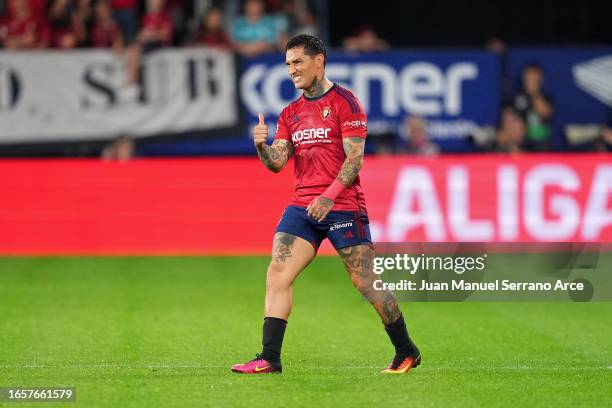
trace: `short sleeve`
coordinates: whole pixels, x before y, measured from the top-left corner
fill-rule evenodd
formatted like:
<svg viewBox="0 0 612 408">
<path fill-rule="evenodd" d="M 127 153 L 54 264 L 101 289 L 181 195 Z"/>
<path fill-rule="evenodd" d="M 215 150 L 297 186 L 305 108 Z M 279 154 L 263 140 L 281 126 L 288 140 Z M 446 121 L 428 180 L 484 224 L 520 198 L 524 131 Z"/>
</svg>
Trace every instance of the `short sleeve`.
<svg viewBox="0 0 612 408">
<path fill-rule="evenodd" d="M 367 134 L 367 116 L 359 100 L 351 94 L 347 94 L 347 98 L 343 98 L 342 97 L 338 115 L 342 137 L 344 138 L 349 137 L 357 137 L 366 138 Z"/>
<path fill-rule="evenodd" d="M 277 122 L 275 140 L 291 140 L 289 130 L 286 124 L 285 115 L 285 111 L 283 110 L 280 115 Z"/>
</svg>

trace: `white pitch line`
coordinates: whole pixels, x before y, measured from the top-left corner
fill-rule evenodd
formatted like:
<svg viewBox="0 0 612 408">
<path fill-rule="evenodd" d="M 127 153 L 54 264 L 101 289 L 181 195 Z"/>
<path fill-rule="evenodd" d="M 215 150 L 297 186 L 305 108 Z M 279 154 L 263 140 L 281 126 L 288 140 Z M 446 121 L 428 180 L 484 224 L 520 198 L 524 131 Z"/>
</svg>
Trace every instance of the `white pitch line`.
<svg viewBox="0 0 612 408">
<path fill-rule="evenodd" d="M 112 364 L 30 364 L 0 365 L 1 369 L 210 369 L 225 368 L 229 369 L 230 365 L 209 365 L 187 364 L 145 364 L 141 365 L 119 364 Z M 434 366 L 422 366 L 417 368 L 418 372 L 425 371 L 447 371 L 486 370 L 490 371 L 499 370 L 521 371 L 538 370 L 565 371 L 600 370 L 612 369 L 612 366 L 557 367 L 541 366 Z M 312 370 L 338 370 L 355 369 L 374 370 L 381 369 L 381 366 L 316 366 Z M 285 368 L 299 368 L 299 365 L 285 365 Z"/>
</svg>

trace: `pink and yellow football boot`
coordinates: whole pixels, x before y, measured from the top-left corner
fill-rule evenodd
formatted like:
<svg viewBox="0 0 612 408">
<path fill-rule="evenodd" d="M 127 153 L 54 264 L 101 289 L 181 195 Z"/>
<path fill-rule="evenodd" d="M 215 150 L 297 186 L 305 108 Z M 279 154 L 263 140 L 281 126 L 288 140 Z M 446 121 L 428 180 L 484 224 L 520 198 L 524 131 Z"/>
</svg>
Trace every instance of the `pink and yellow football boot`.
<svg viewBox="0 0 612 408">
<path fill-rule="evenodd" d="M 262 358 L 260 354 L 256 354 L 256 358 L 251 360 L 244 364 L 237 364 L 232 366 L 231 370 L 236 373 L 247 374 L 257 374 L 278 373 L 282 373 L 282 365 L 278 364 L 273 364 Z"/>
</svg>

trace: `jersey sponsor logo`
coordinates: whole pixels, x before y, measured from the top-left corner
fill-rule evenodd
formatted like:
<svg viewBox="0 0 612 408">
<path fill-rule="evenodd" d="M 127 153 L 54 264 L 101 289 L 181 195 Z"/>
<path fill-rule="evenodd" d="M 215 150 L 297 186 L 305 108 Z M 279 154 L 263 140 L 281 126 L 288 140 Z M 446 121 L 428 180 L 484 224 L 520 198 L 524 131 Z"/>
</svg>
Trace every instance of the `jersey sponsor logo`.
<svg viewBox="0 0 612 408">
<path fill-rule="evenodd" d="M 367 112 L 375 108 L 386 117 L 395 117 L 408 113 L 415 115 L 432 116 L 446 115 L 456 117 L 462 116 L 464 108 L 464 95 L 467 86 L 474 86 L 475 82 L 483 88 L 488 84 L 478 84 L 481 66 L 477 62 L 466 60 L 459 53 L 454 59 L 458 60 L 449 65 L 435 58 L 431 60 L 423 54 L 422 59 L 400 65 L 394 64 L 390 56 L 387 61 L 372 61 L 366 60 L 348 63 L 348 57 L 344 57 L 346 62 L 329 63 L 326 70 L 332 80 L 347 86 L 359 96 Z M 241 77 L 240 84 L 244 102 L 250 112 L 255 115 L 259 112 L 278 114 L 288 104 L 300 96 L 300 90 L 290 93 L 283 92 L 283 82 L 287 80 L 287 70 L 284 63 L 270 66 L 262 63 L 250 65 Z M 381 84 L 375 90 L 371 83 Z"/>
<path fill-rule="evenodd" d="M 297 143 L 308 140 L 329 139 L 329 132 L 332 130 L 329 128 L 326 129 L 322 128 L 308 128 L 310 129 L 299 130 L 293 133 L 292 134 L 292 142 Z"/>
<path fill-rule="evenodd" d="M 352 121 L 347 121 L 342 124 L 343 129 L 344 128 L 349 127 L 354 128 L 358 128 L 363 127 L 361 128 L 367 129 L 367 121 L 354 120 Z"/>
<path fill-rule="evenodd" d="M 340 222 L 334 224 L 330 227 L 329 231 L 334 231 L 343 228 L 352 227 L 353 225 L 353 220 L 348 221 Z"/>
</svg>

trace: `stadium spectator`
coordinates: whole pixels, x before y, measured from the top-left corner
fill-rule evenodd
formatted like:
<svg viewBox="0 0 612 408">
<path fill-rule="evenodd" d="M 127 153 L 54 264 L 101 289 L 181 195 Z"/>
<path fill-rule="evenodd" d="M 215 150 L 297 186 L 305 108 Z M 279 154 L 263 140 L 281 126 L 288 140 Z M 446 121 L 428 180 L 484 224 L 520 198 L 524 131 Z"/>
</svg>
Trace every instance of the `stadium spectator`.
<svg viewBox="0 0 612 408">
<path fill-rule="evenodd" d="M 388 42 L 379 36 L 375 29 L 371 26 L 365 25 L 356 30 L 353 36 L 346 38 L 343 42 L 343 46 L 346 51 L 363 52 L 376 52 L 388 50 L 389 46 Z"/>
<path fill-rule="evenodd" d="M 134 42 L 129 48 L 127 54 L 127 87 L 120 92 L 120 99 L 125 101 L 134 99 L 138 92 L 137 84 L 139 79 L 139 74 L 141 63 L 142 55 L 159 49 L 171 45 L 173 28 L 171 18 L 164 10 L 164 0 L 147 0 L 147 12 L 143 16 L 141 22 L 141 28 Z"/>
<path fill-rule="evenodd" d="M 90 18 L 90 13 L 89 0 L 52 0 L 48 14 L 48 18 L 51 34 L 51 47 L 69 49 L 85 44 L 87 32 L 85 25 L 86 20 Z"/>
<path fill-rule="evenodd" d="M 134 157 L 135 153 L 135 144 L 133 139 L 127 136 L 122 136 L 117 139 L 102 149 L 101 158 L 107 160 L 112 161 L 119 161 L 123 162 L 128 161 Z"/>
<path fill-rule="evenodd" d="M 202 19 L 201 25 L 196 35 L 195 42 L 194 40 L 195 45 L 201 45 L 211 47 L 231 48 L 232 46 L 230 39 L 223 26 L 222 13 L 220 9 L 216 7 L 211 7 Z"/>
<path fill-rule="evenodd" d="M 232 39 L 238 52 L 244 55 L 252 57 L 266 52 L 270 52 L 276 49 L 279 41 L 279 34 L 277 28 L 277 24 L 273 17 L 264 14 L 265 6 L 262 0 L 246 0 L 244 7 L 244 15 L 237 17 L 234 21 L 232 27 Z"/>
<path fill-rule="evenodd" d="M 426 121 L 422 118 L 414 116 L 405 116 L 403 124 L 403 129 L 400 133 L 400 137 L 406 142 L 406 151 L 411 154 L 425 156 L 433 156 L 439 154 L 440 151 L 439 146 L 431 141 L 426 129 Z"/>
<path fill-rule="evenodd" d="M 48 2 L 47 0 L 30 0 L 29 2 L 31 11 L 34 16 L 40 18 L 41 18 L 46 21 L 46 17 Z"/>
<path fill-rule="evenodd" d="M 507 51 L 507 44 L 501 39 L 496 37 L 492 37 L 487 40 L 485 47 L 488 51 L 501 55 L 506 53 Z"/>
<path fill-rule="evenodd" d="M 113 17 L 121 29 L 123 37 L 124 44 L 130 44 L 136 35 L 138 28 L 138 0 L 111 0 L 111 7 L 113 11 Z"/>
<path fill-rule="evenodd" d="M 294 0 L 284 0 L 278 12 L 274 16 L 279 34 L 279 42 L 282 49 L 289 38 L 299 34 L 307 34 L 317 36 L 318 34 L 317 20 L 314 12 L 308 7 L 307 2 L 303 1 L 298 3 Z"/>
<path fill-rule="evenodd" d="M 4 48 L 15 50 L 21 50 L 47 48 L 49 41 L 49 31 L 46 22 L 39 16 L 33 13 L 30 4 L 29 0 L 8 0 L 5 13 L 0 22 L 0 41 Z"/>
<path fill-rule="evenodd" d="M 141 28 L 138 34 L 136 41 L 145 53 L 162 47 L 171 45 L 173 28 L 171 17 L 164 11 L 165 0 L 147 0 L 147 11 L 143 16 L 141 20 Z"/>
<path fill-rule="evenodd" d="M 502 111 L 499 130 L 497 130 L 493 151 L 501 153 L 518 153 L 524 150 L 523 146 L 525 141 L 526 131 L 526 124 L 521 114 L 512 107 L 505 107 Z"/>
<path fill-rule="evenodd" d="M 543 151 L 548 149 L 551 135 L 551 122 L 553 114 L 553 106 L 550 99 L 542 91 L 542 87 L 544 80 L 544 74 L 542 68 L 536 64 L 528 64 L 523 68 L 522 77 L 522 90 L 513 98 L 513 106 L 522 115 L 527 127 L 525 146 L 527 150 L 536 151 Z"/>
<path fill-rule="evenodd" d="M 90 33 L 90 45 L 95 48 L 111 48 L 115 51 L 121 51 L 124 45 L 122 33 L 118 23 L 114 20 L 110 3 L 106 0 L 99 0 L 95 3 L 94 10 L 94 15 L 92 27 Z"/>
<path fill-rule="evenodd" d="M 173 30 L 172 35 L 172 45 L 179 45 L 181 40 L 185 38 L 187 31 L 187 25 L 188 13 L 191 11 L 193 0 L 165 0 L 165 4 L 164 9 L 170 18 L 172 23 Z"/>
</svg>

